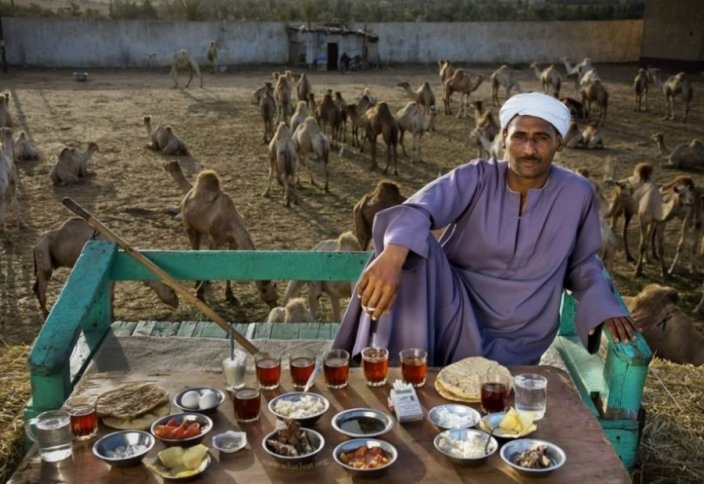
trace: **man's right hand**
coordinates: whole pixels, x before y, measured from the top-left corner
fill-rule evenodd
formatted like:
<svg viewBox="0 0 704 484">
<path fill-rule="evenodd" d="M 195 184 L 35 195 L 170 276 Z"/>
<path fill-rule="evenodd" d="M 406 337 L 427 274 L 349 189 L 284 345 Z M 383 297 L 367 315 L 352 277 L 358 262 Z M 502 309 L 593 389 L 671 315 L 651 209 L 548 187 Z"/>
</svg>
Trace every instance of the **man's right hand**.
<svg viewBox="0 0 704 484">
<path fill-rule="evenodd" d="M 378 257 L 365 269 L 360 280 L 358 290 L 362 308 L 375 320 L 390 310 L 394 304 L 398 290 L 401 272 L 408 253 L 408 248 L 397 245 L 388 244 Z"/>
</svg>

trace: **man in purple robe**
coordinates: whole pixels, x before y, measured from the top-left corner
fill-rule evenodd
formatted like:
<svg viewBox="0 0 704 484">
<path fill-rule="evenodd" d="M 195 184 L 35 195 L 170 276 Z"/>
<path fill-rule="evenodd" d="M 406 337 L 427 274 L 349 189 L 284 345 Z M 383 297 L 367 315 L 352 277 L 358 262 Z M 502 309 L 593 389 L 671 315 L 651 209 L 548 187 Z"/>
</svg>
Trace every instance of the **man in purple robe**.
<svg viewBox="0 0 704 484">
<path fill-rule="evenodd" d="M 400 349 L 414 347 L 427 349 L 429 366 L 442 366 L 469 356 L 484 356 L 506 365 L 537 364 L 559 330 L 559 308 L 563 289 L 569 289 L 579 302 L 574 322 L 581 339 L 590 351 L 596 351 L 601 324 L 605 324 L 616 341 L 634 339 L 637 330 L 614 296 L 611 281 L 602 274 L 603 265 L 596 255 L 601 243 L 597 201 L 589 181 L 568 170 L 551 164 L 555 153 L 562 148 L 562 139 L 569 127 L 570 113 L 562 103 L 546 94 L 530 93 L 513 96 L 501 107 L 500 116 L 507 161 L 474 160 L 431 182 L 401 205 L 377 213 L 372 230 L 376 255 L 362 274 L 333 345 L 357 356 L 363 347 L 371 345 L 389 348 L 391 364 L 397 364 Z M 447 227 L 438 242 L 429 231 Z"/>
</svg>

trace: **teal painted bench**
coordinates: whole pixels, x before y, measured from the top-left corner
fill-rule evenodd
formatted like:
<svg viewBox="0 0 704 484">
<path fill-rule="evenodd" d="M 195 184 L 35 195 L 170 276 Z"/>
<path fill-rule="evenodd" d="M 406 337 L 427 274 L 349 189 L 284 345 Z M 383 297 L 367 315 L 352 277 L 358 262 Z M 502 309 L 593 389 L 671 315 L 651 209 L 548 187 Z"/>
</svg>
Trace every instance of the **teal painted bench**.
<svg viewBox="0 0 704 484">
<path fill-rule="evenodd" d="M 26 407 L 25 418 L 32 418 L 42 411 L 59 408 L 68 397 L 107 335 L 112 331 L 112 285 L 114 281 L 155 279 L 153 275 L 113 243 L 92 240 L 85 247 L 39 334 L 28 358 L 33 396 Z M 598 419 L 627 468 L 633 467 L 638 440 L 640 401 L 651 353 L 641 336 L 635 343 L 624 344 L 609 342 L 606 358 L 602 361 L 598 356 L 588 355 L 577 339 L 572 323 L 574 312 L 574 301 L 566 294 L 563 303 L 558 347 L 582 399 Z M 343 253 L 280 251 L 144 251 L 146 256 L 177 280 L 356 280 L 369 256 L 367 252 Z M 260 334 L 274 336 L 275 328 L 269 324 Z M 85 350 L 76 353 L 76 346 L 81 336 Z M 311 335 L 317 330 L 310 326 Z"/>
</svg>

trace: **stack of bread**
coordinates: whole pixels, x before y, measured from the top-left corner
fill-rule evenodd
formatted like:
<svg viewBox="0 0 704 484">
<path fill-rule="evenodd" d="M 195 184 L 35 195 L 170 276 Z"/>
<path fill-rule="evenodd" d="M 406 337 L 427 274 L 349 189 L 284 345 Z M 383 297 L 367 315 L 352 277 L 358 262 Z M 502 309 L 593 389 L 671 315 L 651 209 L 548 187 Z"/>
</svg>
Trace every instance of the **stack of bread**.
<svg viewBox="0 0 704 484">
<path fill-rule="evenodd" d="M 96 409 L 98 415 L 106 426 L 117 429 L 125 429 L 148 430 L 154 420 L 170 413 L 170 397 L 168 391 L 156 383 L 142 383 L 127 384 L 106 392 L 99 396 L 96 402 Z"/>
</svg>

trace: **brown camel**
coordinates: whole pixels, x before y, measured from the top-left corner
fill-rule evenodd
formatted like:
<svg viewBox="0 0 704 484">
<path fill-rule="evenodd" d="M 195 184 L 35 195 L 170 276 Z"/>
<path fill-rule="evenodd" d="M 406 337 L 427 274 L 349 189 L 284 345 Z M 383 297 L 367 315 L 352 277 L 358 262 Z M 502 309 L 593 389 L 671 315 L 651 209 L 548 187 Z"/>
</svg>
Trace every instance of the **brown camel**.
<svg viewBox="0 0 704 484">
<path fill-rule="evenodd" d="M 559 99 L 562 77 L 558 70 L 552 64 L 541 71 L 537 62 L 533 62 L 529 67 L 534 70 L 536 77 L 541 83 L 544 94 L 551 94 L 555 97 Z"/>
<path fill-rule="evenodd" d="M 490 77 L 492 92 L 492 102 L 494 106 L 501 106 L 498 96 L 499 89 L 502 85 L 505 89 L 506 97 L 508 99 L 512 90 L 517 92 L 521 92 L 521 88 L 519 83 L 512 68 L 507 65 L 502 65 L 492 73 Z"/>
<path fill-rule="evenodd" d="M 595 80 L 587 83 L 581 87 L 580 92 L 581 100 L 585 110 L 586 117 L 590 119 L 594 105 L 599 106 L 600 110 L 598 121 L 602 125 L 604 124 L 608 105 L 608 93 L 600 80 Z"/>
<path fill-rule="evenodd" d="M 64 147 L 59 154 L 57 161 L 50 172 L 50 177 L 54 185 L 66 185 L 80 182 L 89 175 L 87 168 L 87 164 L 94 152 L 98 152 L 98 145 L 91 141 L 85 151 L 81 152 L 74 148 L 68 147 Z"/>
<path fill-rule="evenodd" d="M 467 115 L 467 106 L 470 94 L 475 91 L 484 80 L 483 75 L 478 75 L 473 82 L 469 75 L 465 73 L 464 69 L 457 69 L 452 76 L 445 81 L 444 88 L 444 95 L 443 100 L 444 102 L 445 114 L 452 115 L 450 105 L 451 101 L 451 97 L 454 92 L 461 92 L 460 107 L 457 114 L 458 119 L 462 114 Z"/>
<path fill-rule="evenodd" d="M 264 128 L 263 133 L 263 140 L 265 144 L 270 140 L 273 135 L 273 126 L 277 108 L 272 85 L 270 82 L 266 82 L 265 85 L 256 90 L 253 94 L 251 101 L 254 104 L 259 106 Z"/>
<path fill-rule="evenodd" d="M 397 147 L 399 135 L 399 128 L 396 120 L 390 111 L 386 102 L 381 102 L 366 111 L 363 116 L 367 139 L 371 147 L 372 161 L 370 169 L 374 171 L 377 167 L 376 156 L 376 147 L 378 134 L 382 134 L 385 143 L 387 147 L 387 162 L 383 172 L 386 175 L 390 164 L 393 159 L 394 174 L 398 176 L 397 163 Z"/>
<path fill-rule="evenodd" d="M 354 232 L 362 250 L 366 250 L 372 237 L 372 226 L 374 218 L 377 212 L 402 203 L 406 201 L 406 197 L 401 194 L 399 185 L 389 180 L 380 180 L 373 191 L 363 195 L 353 208 L 353 218 Z"/>
</svg>

